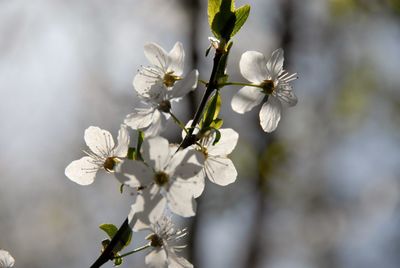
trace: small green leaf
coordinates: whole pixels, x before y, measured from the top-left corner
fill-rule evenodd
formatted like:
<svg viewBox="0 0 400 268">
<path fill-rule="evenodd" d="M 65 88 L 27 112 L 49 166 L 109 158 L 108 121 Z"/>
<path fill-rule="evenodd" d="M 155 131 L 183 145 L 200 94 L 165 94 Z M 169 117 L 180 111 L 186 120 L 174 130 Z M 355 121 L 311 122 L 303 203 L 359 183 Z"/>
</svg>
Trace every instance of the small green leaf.
<svg viewBox="0 0 400 268">
<path fill-rule="evenodd" d="M 127 158 L 131 160 L 135 160 L 136 148 L 133 147 L 129 147 L 128 150 Z"/>
<path fill-rule="evenodd" d="M 203 122 L 202 120 L 201 128 L 205 128 L 209 126 L 218 116 L 220 111 L 221 103 L 221 99 L 220 95 L 218 91 L 216 91 L 216 93 L 212 96 L 208 102 L 206 107 L 206 111 L 203 117 Z"/>
<path fill-rule="evenodd" d="M 123 262 L 123 258 L 122 258 L 118 256 L 120 255 L 116 254 L 113 260 L 114 260 L 114 265 L 115 267 L 121 265 Z"/>
<path fill-rule="evenodd" d="M 234 15 L 235 13 L 235 18 L 236 18 L 234 27 L 232 31 L 231 36 L 232 37 L 239 31 L 246 21 L 249 15 L 250 11 L 250 5 L 245 5 L 235 10 Z"/>
<path fill-rule="evenodd" d="M 250 11 L 250 5 L 245 5 L 235 10 L 235 0 L 208 0 L 208 21 L 212 32 L 214 36 L 223 41 L 228 41 L 239 31 L 246 21 L 249 15 Z"/>
<path fill-rule="evenodd" d="M 118 229 L 115 225 L 111 224 L 102 224 L 98 227 L 105 232 L 106 232 L 110 239 L 112 239 L 118 230 Z"/>
<path fill-rule="evenodd" d="M 144 140 L 144 132 L 139 130 L 138 133 L 137 147 L 135 156 L 135 160 L 142 160 L 142 157 L 140 152 L 142 144 Z"/>
<path fill-rule="evenodd" d="M 223 120 L 219 118 L 216 118 L 210 125 L 211 128 L 218 129 L 223 125 Z"/>
<path fill-rule="evenodd" d="M 209 0 L 208 3 L 208 20 L 210 28 L 212 27 L 212 25 L 215 15 L 219 12 L 221 3 L 221 0 Z"/>
<path fill-rule="evenodd" d="M 215 133 L 216 133 L 215 138 L 213 142 L 213 145 L 217 144 L 219 141 L 221 137 L 221 134 L 219 130 L 218 129 L 214 129 Z"/>
<path fill-rule="evenodd" d="M 227 1 L 222 1 L 221 7 L 219 12 L 215 15 L 211 28 L 215 36 L 222 41 L 228 41 L 230 38 L 234 28 L 236 21 L 236 17 L 234 13 L 230 8 L 229 4 L 229 0 L 225 0 Z"/>
</svg>

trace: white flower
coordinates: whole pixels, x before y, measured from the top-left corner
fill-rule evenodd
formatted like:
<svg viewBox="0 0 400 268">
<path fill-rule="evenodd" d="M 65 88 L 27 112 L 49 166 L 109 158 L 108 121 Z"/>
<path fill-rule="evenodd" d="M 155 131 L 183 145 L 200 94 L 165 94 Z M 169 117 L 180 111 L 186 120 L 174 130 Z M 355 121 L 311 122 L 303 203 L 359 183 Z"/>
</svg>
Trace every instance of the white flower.
<svg viewBox="0 0 400 268">
<path fill-rule="evenodd" d="M 4 250 L 0 249 L 0 268 L 6 268 L 13 267 L 15 262 L 14 258 L 11 256 L 9 252 Z"/>
<path fill-rule="evenodd" d="M 129 147 L 129 134 L 126 126 L 122 124 L 118 134 L 117 145 L 115 145 L 112 135 L 107 131 L 97 127 L 91 126 L 85 130 L 84 138 L 89 150 L 84 152 L 88 155 L 72 162 L 65 168 L 65 175 L 71 180 L 81 185 L 88 185 L 94 182 L 97 171 L 101 169 L 111 172 L 114 170 L 115 166 L 121 159 L 126 157 Z"/>
<path fill-rule="evenodd" d="M 172 268 L 189 268 L 194 266 L 183 257 L 178 257 L 176 253 L 182 250 L 186 246 L 182 245 L 177 245 L 180 239 L 187 234 L 185 229 L 181 230 L 176 230 L 170 218 L 164 216 L 156 221 L 152 222 L 148 228 L 152 233 L 145 238 L 150 241 L 149 244 L 151 247 L 151 251 L 146 255 L 145 260 L 146 265 L 153 268 L 161 268 L 165 267 Z"/>
<path fill-rule="evenodd" d="M 240 70 L 242 75 L 250 82 L 259 87 L 246 86 L 240 89 L 238 93 L 233 97 L 231 105 L 233 110 L 241 114 L 249 111 L 262 102 L 267 94 L 268 100 L 263 104 L 259 114 L 260 119 L 260 123 L 264 131 L 271 132 L 275 130 L 280 120 L 282 107 L 281 102 L 282 101 L 293 107 L 297 102 L 297 98 L 293 92 L 289 83 L 297 78 L 296 73 L 290 75 L 283 69 L 284 53 L 282 49 L 277 49 L 272 53 L 271 58 L 267 61 L 262 53 L 254 51 L 248 51 L 243 54 L 240 60 Z"/>
<path fill-rule="evenodd" d="M 209 135 L 203 137 L 199 142 L 201 146 L 199 149 L 203 154 L 205 159 L 204 168 L 201 173 L 205 174 L 209 179 L 212 182 L 219 185 L 224 186 L 234 182 L 237 176 L 237 172 L 233 163 L 227 156 L 232 152 L 236 145 L 239 137 L 238 133 L 232 129 L 229 128 L 225 129 L 219 129 L 221 135 L 220 139 L 214 146 L 213 143 L 216 136 L 214 131 Z"/>
<path fill-rule="evenodd" d="M 200 152 L 201 152 L 204 158 L 204 167 L 197 176 L 203 180 L 207 176 L 210 181 L 221 186 L 225 186 L 234 182 L 237 177 L 237 172 L 232 161 L 227 157 L 234 149 L 238 141 L 239 135 L 235 130 L 228 128 L 224 129 L 218 129 L 221 135 L 219 141 L 213 146 L 216 136 L 216 131 L 210 131 L 201 137 L 197 144 L 190 146 Z M 199 129 L 197 125 L 193 133 L 198 135 Z M 192 120 L 190 120 L 186 125 L 186 129 L 192 124 Z M 182 138 L 186 137 L 186 133 L 182 131 Z M 195 197 L 200 196 L 202 192 L 198 192 Z"/>
<path fill-rule="evenodd" d="M 142 146 L 142 156 L 145 162 L 137 161 L 124 161 L 117 169 L 116 176 L 119 181 L 124 184 L 144 191 L 148 191 L 149 197 L 156 205 L 150 209 L 152 212 L 158 214 L 163 213 L 165 205 L 175 214 L 185 217 L 189 217 L 195 215 L 195 202 L 194 198 L 197 192 L 201 191 L 204 187 L 204 183 L 196 176 L 202 168 L 201 157 L 197 151 L 189 148 L 176 152 L 176 146 L 170 146 L 167 140 L 161 137 L 153 137 L 145 140 Z M 153 200 L 160 198 L 157 202 Z"/>
<path fill-rule="evenodd" d="M 143 67 L 135 77 L 133 81 L 133 86 L 141 99 L 144 107 L 134 109 L 133 113 L 129 114 L 125 120 L 125 124 L 135 129 L 144 129 L 146 137 L 158 135 L 165 127 L 166 123 L 170 116 L 171 102 L 180 100 L 186 94 L 197 87 L 198 75 L 198 71 L 194 70 L 184 78 L 182 78 L 184 62 L 184 51 L 181 43 L 177 42 L 169 53 L 155 43 L 146 44 L 144 48 L 145 55 L 151 64 L 151 67 Z"/>
</svg>

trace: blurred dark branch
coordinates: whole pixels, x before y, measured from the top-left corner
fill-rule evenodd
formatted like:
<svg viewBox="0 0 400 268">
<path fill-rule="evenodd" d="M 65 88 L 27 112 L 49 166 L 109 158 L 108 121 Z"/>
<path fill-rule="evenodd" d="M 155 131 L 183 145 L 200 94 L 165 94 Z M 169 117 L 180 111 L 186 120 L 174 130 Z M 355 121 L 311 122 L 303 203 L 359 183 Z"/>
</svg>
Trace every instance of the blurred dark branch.
<svg viewBox="0 0 400 268">
<path fill-rule="evenodd" d="M 247 268 L 250 267 L 254 268 L 258 267 L 262 267 L 262 264 L 268 256 L 268 251 L 267 253 L 262 239 L 265 228 L 265 221 L 268 216 L 268 207 L 267 205 L 270 198 L 268 188 L 269 179 L 266 175 L 271 175 L 272 171 L 267 174 L 263 173 L 261 168 L 259 168 L 259 172 L 257 180 L 255 183 L 255 191 L 254 195 L 255 199 L 255 212 L 251 227 L 248 229 L 252 232 L 249 235 L 249 244 L 247 253 L 243 267 Z M 285 53 L 285 66 L 287 67 L 289 61 L 290 49 L 293 39 L 292 19 L 295 12 L 295 7 L 292 0 L 280 0 L 281 17 L 282 17 L 281 23 L 278 27 L 278 34 L 280 34 L 280 41 L 276 47 L 282 47 Z M 261 164 L 261 157 L 271 144 L 275 142 L 278 138 L 274 132 L 271 134 L 262 133 L 258 140 L 265 140 L 265 134 L 268 138 L 263 146 L 259 146 L 256 148 L 261 148 L 258 153 L 258 158 Z M 260 128 L 259 124 L 257 119 L 257 128 Z"/>
<path fill-rule="evenodd" d="M 199 33 L 198 28 L 198 23 L 200 11 L 200 0 L 181 0 L 180 2 L 187 11 L 187 15 L 189 26 L 189 49 L 188 54 L 190 57 L 189 70 L 193 69 L 198 68 L 198 60 L 199 56 L 198 51 L 199 51 L 198 44 L 198 37 Z M 201 216 L 201 206 L 202 202 L 200 197 L 197 201 L 197 205 L 196 216 L 192 218 L 190 224 L 189 229 L 188 254 L 188 258 L 195 267 L 199 267 L 198 257 L 196 253 L 196 242 L 199 239 L 198 234 L 198 223 Z M 192 118 L 196 111 L 197 104 L 196 91 L 191 91 L 188 96 L 188 110 Z"/>
</svg>

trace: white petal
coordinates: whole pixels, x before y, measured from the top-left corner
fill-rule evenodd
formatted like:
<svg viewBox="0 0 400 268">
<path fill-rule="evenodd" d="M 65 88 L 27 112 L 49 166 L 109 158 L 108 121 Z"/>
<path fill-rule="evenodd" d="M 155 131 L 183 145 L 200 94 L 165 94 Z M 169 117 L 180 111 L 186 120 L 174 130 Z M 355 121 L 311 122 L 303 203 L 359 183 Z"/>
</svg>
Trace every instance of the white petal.
<svg viewBox="0 0 400 268">
<path fill-rule="evenodd" d="M 165 170 L 164 169 L 168 163 L 170 156 L 170 152 L 168 140 L 164 138 L 158 136 L 153 138 L 145 139 L 142 146 L 142 156 L 145 162 L 152 167 L 157 171 Z"/>
<path fill-rule="evenodd" d="M 149 228 L 150 222 L 155 222 L 163 216 L 166 206 L 166 200 L 161 194 L 151 195 L 148 191 L 144 190 L 141 194 L 137 196 L 137 200 L 135 204 L 131 207 L 132 219 L 131 223 L 133 224 L 131 226 L 134 231 L 138 231 Z"/>
<path fill-rule="evenodd" d="M 242 114 L 249 111 L 259 104 L 260 104 L 266 94 L 262 93 L 261 88 L 246 86 L 242 88 L 234 95 L 231 104 L 232 109 L 236 112 Z"/>
<path fill-rule="evenodd" d="M 101 129 L 98 127 L 91 126 L 85 130 L 84 138 L 87 145 L 93 153 L 99 156 L 110 156 L 109 154 L 115 146 L 113 138 L 111 134 L 106 130 Z"/>
<path fill-rule="evenodd" d="M 117 166 L 115 171 L 115 175 L 119 182 L 133 188 L 136 188 L 140 186 L 145 186 L 149 185 L 153 182 L 153 178 L 154 174 L 151 168 L 150 168 L 140 161 L 129 160 L 125 160 L 125 161 Z"/>
<path fill-rule="evenodd" d="M 233 163 L 229 158 L 223 157 L 214 157 L 210 156 L 207 160 L 205 166 L 206 174 L 210 181 L 221 186 L 225 186 L 232 183 L 236 180 L 237 176 L 237 172 Z"/>
<path fill-rule="evenodd" d="M 165 212 L 166 204 L 167 206 L 167 200 L 161 195 L 159 194 L 153 197 L 152 198 L 152 203 L 147 205 L 151 210 L 150 212 L 145 214 L 147 217 L 147 214 L 150 221 L 151 222 L 155 222 L 162 218 Z"/>
<path fill-rule="evenodd" d="M 220 139 L 216 145 L 211 145 L 207 147 L 209 155 L 219 156 L 221 155 L 225 156 L 231 153 L 234 149 L 235 148 L 238 141 L 239 135 L 235 130 L 228 128 L 224 129 L 220 129 L 221 138 Z M 209 142 L 212 144 L 213 140 Z"/>
<path fill-rule="evenodd" d="M 285 102 L 290 106 L 294 106 L 296 105 L 298 101 L 297 97 L 294 93 L 291 86 L 289 85 L 284 85 L 277 88 L 276 95 L 277 96 L 279 100 L 281 100 Z"/>
<path fill-rule="evenodd" d="M 183 47 L 182 43 L 178 42 L 174 45 L 174 46 L 169 53 L 169 62 L 168 71 L 173 71 L 175 76 L 176 75 L 181 76 L 183 72 L 184 62 L 184 56 L 185 56 Z"/>
<path fill-rule="evenodd" d="M 88 185 L 92 183 L 94 181 L 96 174 L 100 167 L 96 164 L 94 163 L 92 158 L 88 156 L 85 156 L 78 160 L 76 160 L 72 162 L 66 167 L 65 171 L 65 175 L 71 180 L 78 184 L 83 185 Z"/>
<path fill-rule="evenodd" d="M 150 104 L 157 105 L 166 98 L 166 93 L 167 95 L 168 90 L 162 82 L 163 81 L 159 81 L 159 82 L 152 85 L 148 88 L 146 92 L 143 92 L 143 94 L 139 95 L 146 103 Z"/>
<path fill-rule="evenodd" d="M 195 215 L 196 204 L 194 198 L 193 194 L 191 189 L 192 185 L 186 183 L 186 180 L 176 179 L 169 188 L 166 194 L 167 202 L 168 206 L 172 212 L 183 217 L 190 217 Z"/>
<path fill-rule="evenodd" d="M 205 178 L 206 174 L 204 168 L 202 170 L 193 177 L 185 180 L 188 185 L 190 185 L 190 189 L 192 192 L 194 198 L 198 198 L 203 193 L 205 186 Z"/>
<path fill-rule="evenodd" d="M 168 268 L 192 268 L 193 266 L 191 263 L 184 258 L 183 257 L 179 257 L 173 252 L 169 252 L 168 257 Z"/>
<path fill-rule="evenodd" d="M 135 76 L 133 82 L 133 86 L 136 92 L 141 96 L 147 96 L 150 88 L 152 86 L 155 84 L 159 83 L 162 78 L 163 74 L 158 70 L 154 68 L 148 67 L 144 68 L 142 68 Z"/>
<path fill-rule="evenodd" d="M 162 268 L 167 267 L 167 256 L 165 250 L 162 248 L 153 248 L 153 250 L 148 253 L 145 258 L 145 262 L 148 267 L 155 268 Z"/>
<path fill-rule="evenodd" d="M 11 255 L 8 251 L 0 249 L 0 267 L 3 268 L 9 268 L 14 266 L 15 262 L 14 258 Z"/>
<path fill-rule="evenodd" d="M 166 70 L 169 62 L 168 61 L 168 55 L 166 51 L 156 43 L 149 43 L 144 46 L 144 53 L 146 57 L 152 65 L 157 66 L 163 69 L 164 70 Z"/>
<path fill-rule="evenodd" d="M 183 97 L 184 96 L 197 87 L 198 77 L 199 74 L 197 70 L 194 70 L 186 76 L 183 80 L 179 81 L 177 81 L 173 88 L 173 89 L 168 92 L 168 99 L 177 98 Z"/>
<path fill-rule="evenodd" d="M 115 147 L 114 155 L 118 157 L 124 158 L 126 157 L 128 152 L 130 139 L 129 132 L 126 125 L 122 124 L 119 131 L 117 141 L 118 143 L 116 149 Z"/>
<path fill-rule="evenodd" d="M 142 195 L 138 195 L 136 198 L 135 203 L 131 205 L 131 207 L 130 211 L 128 215 L 128 222 L 130 227 L 132 228 L 136 225 L 137 221 L 137 214 L 143 211 L 144 209 L 145 203 L 144 199 Z"/>
<path fill-rule="evenodd" d="M 255 51 L 246 51 L 241 57 L 239 65 L 241 74 L 249 81 L 253 83 L 258 84 L 262 83 L 264 80 L 268 78 L 268 72 L 266 66 L 267 62 L 263 54 L 259 52 Z"/>
<path fill-rule="evenodd" d="M 271 77 L 272 80 L 275 80 L 283 70 L 284 54 L 284 52 L 282 48 L 279 48 L 273 52 L 270 58 L 267 63 L 267 68 Z"/>
<path fill-rule="evenodd" d="M 152 137 L 159 135 L 165 128 L 167 124 L 167 122 L 170 117 L 170 115 L 163 112 L 161 112 L 157 109 L 155 109 L 153 114 L 152 121 L 150 125 L 147 129 L 144 130 L 145 138 Z"/>
<path fill-rule="evenodd" d="M 124 121 L 125 124 L 129 126 L 133 129 L 142 129 L 147 127 L 151 124 L 154 112 L 155 112 L 155 108 L 151 107 L 147 107 L 149 108 L 138 108 L 134 109 L 133 113 L 127 115 L 127 116 Z"/>
<path fill-rule="evenodd" d="M 184 179 L 188 179 L 193 177 L 197 175 L 203 167 L 204 161 L 205 160 L 203 154 L 192 148 L 186 148 L 186 149 L 176 152 L 170 161 L 167 168 L 167 172 L 175 177 Z"/>
<path fill-rule="evenodd" d="M 281 117 L 281 105 L 280 101 L 276 98 L 270 95 L 267 102 L 263 104 L 259 114 L 261 127 L 262 127 L 264 131 L 269 133 L 275 130 L 276 129 Z"/>
</svg>

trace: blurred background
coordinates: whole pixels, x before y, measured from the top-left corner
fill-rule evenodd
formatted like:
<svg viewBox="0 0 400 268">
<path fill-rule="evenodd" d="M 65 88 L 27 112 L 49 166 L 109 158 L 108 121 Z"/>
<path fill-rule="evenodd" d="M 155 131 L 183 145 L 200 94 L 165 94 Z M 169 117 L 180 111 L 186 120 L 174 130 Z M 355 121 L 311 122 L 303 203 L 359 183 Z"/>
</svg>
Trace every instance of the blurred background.
<svg viewBox="0 0 400 268">
<path fill-rule="evenodd" d="M 239 72 L 238 64 L 241 54 L 248 50 L 256 50 L 268 55 L 279 46 L 285 49 L 285 69 L 300 74 L 293 87 L 300 101 L 297 106 L 285 109 L 278 130 L 271 135 L 264 134 L 258 123 L 259 107 L 244 115 L 235 114 L 230 107 L 230 98 L 240 88 L 230 87 L 222 89 L 224 126 L 236 129 L 240 134 L 240 142 L 231 156 L 240 174 L 236 183 L 224 188 L 208 183 L 204 194 L 198 201 L 198 216 L 181 223 L 190 227 L 187 255 L 196 267 L 239 268 L 381 267 L 385 268 L 400 267 L 400 77 L 400 0 L 237 0 L 237 6 L 248 3 L 252 8 L 248 21 L 235 39 L 227 69 L 233 81 L 244 81 Z M 64 169 L 71 161 L 81 157 L 84 148 L 83 133 L 88 126 L 93 125 L 110 130 L 115 136 L 120 124 L 137 102 L 131 82 L 138 69 L 147 63 L 143 53 L 143 44 L 153 40 L 169 51 L 177 40 L 183 42 L 186 52 L 186 72 L 195 67 L 199 69 L 201 78 L 207 80 L 211 69 L 212 57 L 204 58 L 210 32 L 207 25 L 206 0 L 150 0 L 146 1 L 64 0 L 0 0 L 0 125 L 0 247 L 10 251 L 16 260 L 16 267 L 44 268 L 89 267 L 99 254 L 100 242 L 106 235 L 97 227 L 102 223 L 121 224 L 129 211 L 131 196 L 119 194 L 119 185 L 112 176 L 101 172 L 91 187 L 82 187 L 65 178 Z M 196 92 L 181 102 L 175 113 L 185 120 L 190 118 L 204 88 L 200 86 Z M 143 267 L 144 258 L 141 254 L 128 257 L 122 267 Z M 180 131 L 171 122 L 166 136 L 178 142 Z M 139 235 L 134 244 L 141 244 Z"/>
</svg>

